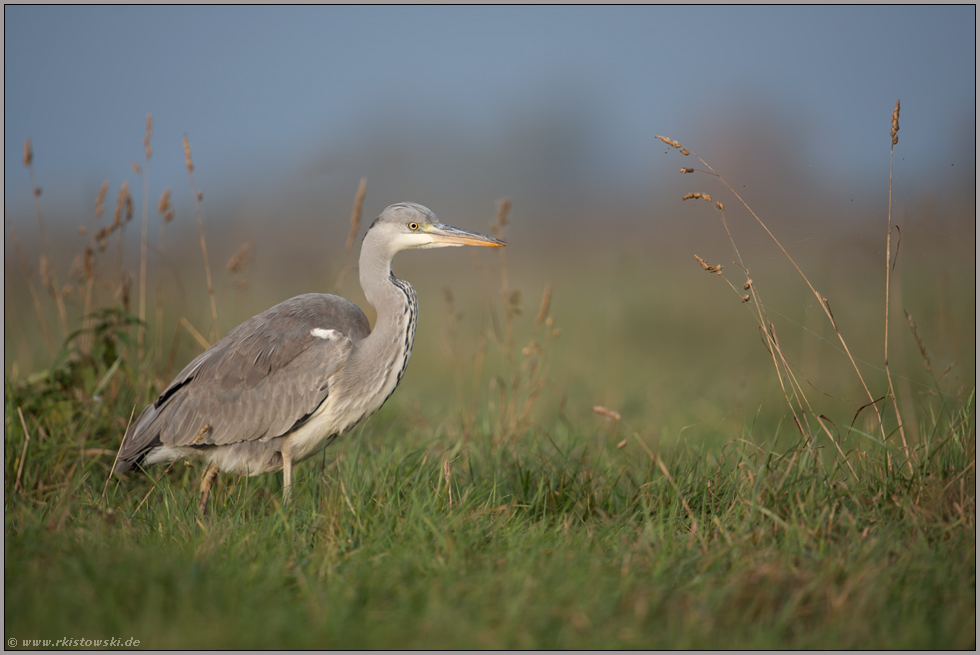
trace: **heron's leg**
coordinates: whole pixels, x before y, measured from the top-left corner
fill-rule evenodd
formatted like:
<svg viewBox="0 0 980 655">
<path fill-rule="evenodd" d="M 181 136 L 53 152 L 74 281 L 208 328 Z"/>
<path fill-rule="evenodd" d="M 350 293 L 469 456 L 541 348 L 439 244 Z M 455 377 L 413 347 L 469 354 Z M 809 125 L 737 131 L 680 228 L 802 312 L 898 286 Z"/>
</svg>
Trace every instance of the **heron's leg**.
<svg viewBox="0 0 980 655">
<path fill-rule="evenodd" d="M 217 466 L 214 462 L 210 462 L 200 485 L 200 492 L 199 509 L 202 515 L 207 515 L 207 505 L 211 488 L 216 478 L 219 471 Z"/>
<path fill-rule="evenodd" d="M 283 452 L 283 477 L 284 481 L 283 498 L 283 505 L 284 507 L 290 504 L 291 500 L 292 470 L 292 460 L 288 453 Z"/>
</svg>

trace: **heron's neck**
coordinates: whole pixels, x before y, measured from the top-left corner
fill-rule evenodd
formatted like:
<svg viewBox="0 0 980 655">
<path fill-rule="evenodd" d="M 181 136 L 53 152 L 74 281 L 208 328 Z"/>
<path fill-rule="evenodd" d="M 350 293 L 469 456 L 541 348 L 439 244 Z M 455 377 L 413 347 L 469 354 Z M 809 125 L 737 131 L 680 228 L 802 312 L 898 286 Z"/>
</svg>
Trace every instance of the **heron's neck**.
<svg viewBox="0 0 980 655">
<path fill-rule="evenodd" d="M 364 352 L 369 350 L 374 362 L 388 362 L 398 359 L 394 364 L 399 368 L 399 378 L 403 373 L 412 349 L 418 312 L 417 300 L 415 290 L 409 283 L 394 276 L 391 270 L 391 254 L 373 247 L 366 241 L 372 236 L 370 232 L 363 245 L 359 265 L 360 281 L 367 300 L 377 311 L 377 320 L 371 333 L 362 344 Z"/>
</svg>

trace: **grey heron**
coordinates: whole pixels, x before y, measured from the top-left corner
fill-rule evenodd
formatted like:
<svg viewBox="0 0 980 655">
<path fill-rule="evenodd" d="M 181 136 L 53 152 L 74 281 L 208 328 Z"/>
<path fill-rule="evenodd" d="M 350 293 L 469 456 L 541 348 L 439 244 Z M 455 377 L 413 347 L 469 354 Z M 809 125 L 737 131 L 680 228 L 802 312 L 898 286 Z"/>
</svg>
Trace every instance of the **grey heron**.
<svg viewBox="0 0 980 655">
<path fill-rule="evenodd" d="M 284 503 L 290 500 L 293 465 L 317 453 L 379 409 L 395 390 L 405 372 L 412 350 L 418 315 L 417 295 L 411 284 L 392 275 L 391 259 L 403 250 L 469 245 L 497 247 L 507 245 L 498 239 L 442 224 L 428 208 L 408 202 L 388 206 L 368 229 L 363 239 L 359 261 L 359 279 L 367 300 L 378 312 L 373 331 L 366 316 L 353 302 L 335 295 L 310 293 L 291 298 L 241 324 L 188 364 L 152 404 L 148 405 L 124 435 L 114 472 L 187 458 L 208 462 L 200 487 L 200 511 L 206 512 L 209 493 L 218 472 L 234 472 L 251 476 L 283 470 Z"/>
</svg>

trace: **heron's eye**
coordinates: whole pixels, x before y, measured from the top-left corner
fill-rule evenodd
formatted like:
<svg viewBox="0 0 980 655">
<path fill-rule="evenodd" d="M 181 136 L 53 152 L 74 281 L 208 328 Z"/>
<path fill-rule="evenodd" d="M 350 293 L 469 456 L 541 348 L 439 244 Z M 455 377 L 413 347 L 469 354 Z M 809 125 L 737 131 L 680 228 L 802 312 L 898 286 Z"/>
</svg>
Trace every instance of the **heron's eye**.
<svg viewBox="0 0 980 655">
<path fill-rule="evenodd" d="M 410 230 L 415 231 L 419 229 L 419 224 L 415 222 L 411 222 L 408 226 Z"/>
</svg>

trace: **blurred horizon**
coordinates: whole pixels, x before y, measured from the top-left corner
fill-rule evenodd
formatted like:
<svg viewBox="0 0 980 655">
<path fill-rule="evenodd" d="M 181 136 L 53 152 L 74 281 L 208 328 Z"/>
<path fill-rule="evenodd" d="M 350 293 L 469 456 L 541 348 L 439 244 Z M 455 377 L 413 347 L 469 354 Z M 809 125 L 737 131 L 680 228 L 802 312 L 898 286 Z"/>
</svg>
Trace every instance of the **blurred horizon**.
<svg viewBox="0 0 980 655">
<path fill-rule="evenodd" d="M 33 220 L 33 201 L 22 162 L 24 138 L 31 137 L 45 207 L 52 222 L 90 220 L 99 186 L 108 179 L 111 197 L 125 179 L 136 192 L 143 187 L 130 162 L 142 163 L 145 115 L 154 116 L 151 206 L 164 186 L 173 187 L 178 216 L 192 210 L 180 140 L 188 134 L 210 221 L 344 219 L 359 178 L 369 179 L 368 213 L 374 215 L 389 204 L 407 199 L 428 205 L 444 219 L 507 195 L 532 223 L 590 216 L 603 206 L 612 221 L 668 200 L 679 163 L 654 137 L 659 133 L 679 141 L 761 199 L 781 190 L 790 196 L 806 193 L 831 207 L 856 201 L 860 213 L 886 193 L 889 118 L 896 99 L 902 98 L 900 143 L 896 151 L 897 199 L 950 196 L 975 180 L 975 81 L 975 21 L 975 6 L 930 7 L 101 7 L 5 6 L 5 204 L 15 222 Z"/>
</svg>

